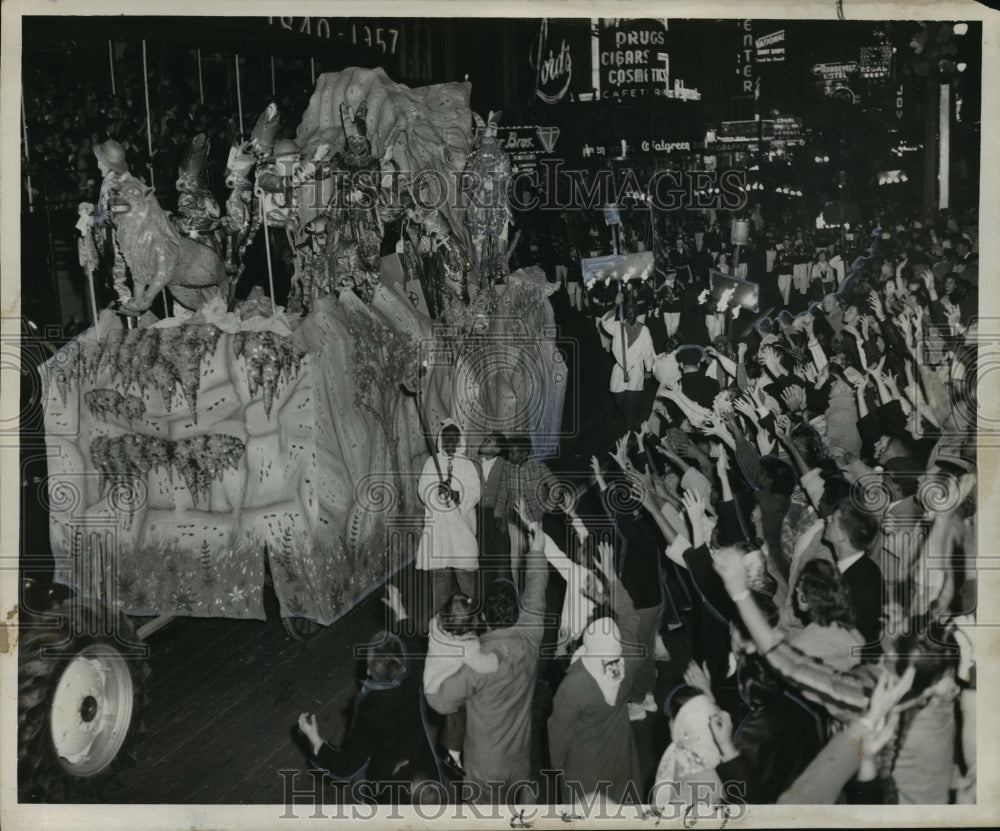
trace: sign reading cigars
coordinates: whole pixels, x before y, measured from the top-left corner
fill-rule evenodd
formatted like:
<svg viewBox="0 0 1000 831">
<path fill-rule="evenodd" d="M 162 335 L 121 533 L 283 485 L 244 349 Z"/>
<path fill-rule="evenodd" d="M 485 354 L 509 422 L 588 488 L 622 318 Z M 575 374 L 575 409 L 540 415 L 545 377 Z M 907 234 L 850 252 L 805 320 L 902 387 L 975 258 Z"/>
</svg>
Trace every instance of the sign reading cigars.
<svg viewBox="0 0 1000 831">
<path fill-rule="evenodd" d="M 671 68 L 668 24 L 665 19 L 630 19 L 612 18 L 592 19 L 586 28 L 578 21 L 545 18 L 542 22 L 529 50 L 528 61 L 534 77 L 533 97 L 547 104 L 577 101 L 599 101 L 628 102 L 655 97 L 685 102 L 702 100 L 700 90 L 687 86 L 683 78 Z"/>
</svg>

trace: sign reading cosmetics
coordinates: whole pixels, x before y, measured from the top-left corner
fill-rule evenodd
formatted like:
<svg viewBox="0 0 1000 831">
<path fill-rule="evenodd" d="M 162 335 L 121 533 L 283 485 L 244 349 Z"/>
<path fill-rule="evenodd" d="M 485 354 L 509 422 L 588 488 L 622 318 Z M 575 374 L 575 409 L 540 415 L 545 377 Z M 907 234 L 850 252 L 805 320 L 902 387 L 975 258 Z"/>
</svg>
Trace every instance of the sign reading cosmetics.
<svg viewBox="0 0 1000 831">
<path fill-rule="evenodd" d="M 700 101 L 701 95 L 697 89 L 687 87 L 682 77 L 671 77 L 670 56 L 668 46 L 668 22 L 664 19 L 629 19 L 608 18 L 599 20 L 597 27 L 597 48 L 595 57 L 599 60 L 598 79 L 601 100 L 617 101 L 648 98 L 656 96 L 686 101 Z"/>
<path fill-rule="evenodd" d="M 652 96 L 659 90 L 668 89 L 669 67 L 669 57 L 665 49 L 666 39 L 666 24 L 664 20 L 644 19 L 601 19 L 598 28 L 598 38 L 600 73 L 600 87 L 603 98 L 622 99 Z"/>
<path fill-rule="evenodd" d="M 545 103 L 609 101 L 615 103 L 635 103 L 656 98 L 688 102 L 701 100 L 701 91 L 687 85 L 680 73 L 671 70 L 668 24 L 665 19 L 643 19 L 595 18 L 588 21 L 561 19 L 543 19 L 529 49 L 529 60 L 534 82 L 533 98 Z"/>
</svg>

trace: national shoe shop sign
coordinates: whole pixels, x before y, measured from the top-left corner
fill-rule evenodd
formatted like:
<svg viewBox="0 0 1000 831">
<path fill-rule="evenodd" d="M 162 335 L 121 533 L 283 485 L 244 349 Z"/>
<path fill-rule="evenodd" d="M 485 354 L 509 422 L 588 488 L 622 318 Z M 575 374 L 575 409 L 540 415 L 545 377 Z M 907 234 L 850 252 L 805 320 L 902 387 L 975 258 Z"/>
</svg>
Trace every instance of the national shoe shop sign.
<svg viewBox="0 0 1000 831">
<path fill-rule="evenodd" d="M 549 106 L 563 102 L 632 101 L 657 97 L 682 101 L 700 101 L 701 91 L 687 86 L 683 79 L 671 73 L 667 19 L 636 19 L 592 18 L 587 26 L 585 21 L 546 18 L 542 20 L 528 51 L 528 61 L 534 81 L 533 98 Z"/>
</svg>

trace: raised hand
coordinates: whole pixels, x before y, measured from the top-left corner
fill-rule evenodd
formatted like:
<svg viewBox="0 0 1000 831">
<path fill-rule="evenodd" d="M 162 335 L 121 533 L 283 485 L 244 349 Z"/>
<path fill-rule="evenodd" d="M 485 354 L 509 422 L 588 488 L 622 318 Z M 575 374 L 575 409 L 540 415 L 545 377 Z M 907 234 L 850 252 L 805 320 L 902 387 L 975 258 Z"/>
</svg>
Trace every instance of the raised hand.
<svg viewBox="0 0 1000 831">
<path fill-rule="evenodd" d="M 758 389 L 751 388 L 747 394 L 758 411 L 767 409 L 766 407 L 762 391 Z"/>
<path fill-rule="evenodd" d="M 870 336 L 870 321 L 868 315 L 862 315 L 859 320 L 861 328 L 862 335 L 864 340 L 868 340 Z"/>
<path fill-rule="evenodd" d="M 597 544 L 597 565 L 600 571 L 609 582 L 613 580 L 614 576 L 614 553 L 613 546 L 607 540 L 603 540 Z"/>
<path fill-rule="evenodd" d="M 785 389 L 781 394 L 782 399 L 789 410 L 793 412 L 798 412 L 805 409 L 806 403 L 806 397 L 805 392 L 801 386 L 797 385 L 793 385 Z"/>
<path fill-rule="evenodd" d="M 716 417 L 707 422 L 703 428 L 704 434 L 716 437 L 721 440 L 724 444 L 735 447 L 735 439 L 719 417 Z M 725 454 L 724 449 L 720 448 L 724 456 Z"/>
<path fill-rule="evenodd" d="M 753 403 L 749 398 L 742 396 L 733 400 L 733 405 L 734 409 L 746 417 L 755 424 L 759 421 L 757 411 Z"/>
<path fill-rule="evenodd" d="M 690 442 L 687 437 L 677 432 L 668 432 L 660 446 L 664 446 L 668 456 L 681 456 L 688 452 L 690 446 Z"/>
<path fill-rule="evenodd" d="M 630 464 L 627 455 L 627 443 L 631 434 L 628 430 L 616 443 L 614 452 L 608 453 L 617 463 L 622 470 L 629 470 Z"/>
<path fill-rule="evenodd" d="M 634 468 L 628 471 L 628 476 L 633 487 L 637 490 L 640 500 L 653 493 L 654 483 L 648 464 L 644 466 L 644 472 L 641 473 Z"/>
<path fill-rule="evenodd" d="M 682 501 L 685 509 L 694 527 L 701 527 L 705 512 L 705 502 L 703 497 L 699 492 L 691 490 L 685 490 L 682 496 Z"/>
<path fill-rule="evenodd" d="M 713 566 L 725 585 L 727 591 L 731 597 L 735 597 L 747 590 L 748 573 L 742 552 L 733 546 L 712 551 Z"/>
<path fill-rule="evenodd" d="M 725 447 L 719 446 L 719 453 L 716 462 L 716 467 L 720 478 L 724 478 L 730 468 L 730 464 L 727 451 L 726 453 Z"/>
<path fill-rule="evenodd" d="M 401 593 L 398 587 L 390 583 L 386 584 L 386 595 L 382 600 L 383 604 L 394 614 L 397 620 L 402 620 L 407 616 L 405 608 L 402 601 Z"/>
<path fill-rule="evenodd" d="M 728 761 L 735 757 L 738 753 L 733 741 L 733 731 L 731 718 L 729 714 L 723 710 L 719 710 L 709 717 L 709 725 L 712 736 L 724 761 Z"/>
<path fill-rule="evenodd" d="M 868 297 L 869 305 L 878 320 L 885 320 L 885 311 L 883 303 L 878 293 L 874 290 L 869 293 Z"/>
<path fill-rule="evenodd" d="M 792 425 L 791 418 L 785 414 L 779 414 L 775 420 L 775 432 L 778 438 L 786 442 L 791 440 L 791 435 Z"/>
<path fill-rule="evenodd" d="M 892 711 L 912 686 L 915 675 L 915 668 L 911 664 L 900 678 L 886 672 L 880 677 L 870 699 L 868 712 L 858 723 L 866 731 L 862 740 L 862 755 L 870 759 L 874 758 L 894 735 L 899 715 Z"/>
<path fill-rule="evenodd" d="M 711 691 L 711 679 L 707 664 L 698 665 L 693 659 L 689 664 L 683 676 L 685 683 L 691 686 L 702 690 L 706 695 L 714 700 Z"/>
</svg>

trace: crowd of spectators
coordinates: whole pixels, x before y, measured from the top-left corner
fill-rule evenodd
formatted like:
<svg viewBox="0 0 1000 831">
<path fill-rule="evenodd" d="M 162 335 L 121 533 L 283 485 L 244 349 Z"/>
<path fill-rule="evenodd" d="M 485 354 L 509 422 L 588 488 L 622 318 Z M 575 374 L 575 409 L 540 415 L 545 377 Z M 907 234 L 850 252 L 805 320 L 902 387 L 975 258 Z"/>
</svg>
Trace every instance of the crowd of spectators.
<svg viewBox="0 0 1000 831">
<path fill-rule="evenodd" d="M 647 802 L 664 815 L 764 803 L 951 803 L 975 801 L 976 461 L 974 399 L 978 244 L 975 213 L 941 212 L 919 220 L 874 215 L 854 233 L 815 239 L 803 229 L 769 227 L 760 216 L 756 249 L 744 253 L 762 294 L 759 311 L 719 312 L 704 280 L 709 265 L 725 273 L 731 252 L 713 216 L 664 216 L 652 245 L 655 273 L 630 285 L 570 287 L 581 256 L 607 252 L 597 234 L 566 235 L 551 247 L 550 277 L 567 282 L 569 315 L 594 314 L 596 332 L 614 362 L 649 329 L 653 345 L 632 368 L 640 377 L 638 417 L 623 413 L 617 440 L 609 447 L 608 421 L 590 440 L 594 455 L 588 477 L 567 477 L 557 486 L 567 498 L 548 502 L 544 519 L 522 514 L 527 549 L 522 577 L 481 583 L 476 661 L 456 662 L 427 698 L 433 712 L 464 714 L 464 798 L 479 801 L 552 801 L 592 807 L 595 793 L 611 802 Z M 565 579 L 565 595 L 555 604 L 547 590 L 550 572 Z M 680 665 L 664 649 L 663 632 L 691 658 Z M 433 746 L 433 717 L 411 722 Z M 647 727 L 659 712 L 669 725 L 665 739 Z M 538 632 L 560 620 L 551 651 Z M 623 248 L 644 246 L 640 236 L 624 229 Z M 711 340 L 706 315 L 726 318 Z M 481 653 L 496 655 L 497 669 L 481 666 Z M 543 677 L 552 695 L 537 692 Z"/>
<path fill-rule="evenodd" d="M 196 83 L 189 74 L 180 83 L 168 72 L 149 72 L 152 143 L 148 138 L 145 93 L 141 72 L 118 66 L 114 95 L 106 78 L 98 83 L 88 77 L 60 76 L 57 84 L 50 72 L 24 66 L 24 131 L 27 137 L 27 156 L 22 142 L 22 201 L 26 207 L 30 201 L 33 208 L 74 208 L 79 201 L 95 201 L 101 183 L 93 148 L 111 138 L 123 146 L 132 172 L 155 185 L 161 202 L 170 210 L 176 205 L 175 183 L 181 155 L 192 137 L 204 132 L 210 140 L 210 158 L 206 169 L 210 187 L 220 201 L 225 201 L 225 168 L 230 148 L 240 135 L 240 117 L 233 90 L 224 96 L 206 95 L 203 103 Z M 275 100 L 283 117 L 282 138 L 293 134 L 308 101 L 308 90 L 281 89 Z M 248 134 L 261 111 L 272 100 L 269 87 L 247 83 L 243 96 L 243 131 Z M 203 57 L 207 65 L 212 56 Z"/>
<path fill-rule="evenodd" d="M 470 800 L 542 799 L 587 804 L 596 793 L 611 801 L 647 801 L 663 813 L 738 803 L 943 803 L 975 800 L 976 416 L 977 217 L 974 212 L 871 214 L 850 228 L 817 231 L 799 218 L 768 219 L 752 206 L 750 242 L 733 251 L 725 216 L 714 212 L 628 213 L 614 240 L 600 214 L 562 213 L 528 232 L 519 258 L 536 260 L 567 290 L 569 313 L 594 317 L 594 333 L 616 366 L 610 389 L 622 414 L 616 442 L 594 435 L 592 469 L 584 484 L 569 483 L 557 505 L 548 494 L 520 494 L 545 506 L 544 518 L 515 503 L 469 524 L 483 546 L 485 521 L 509 527 L 510 559 L 499 580 L 463 586 L 462 598 L 439 596 L 432 610 L 476 608 L 480 632 L 473 660 L 453 661 L 430 695 L 416 684 L 423 646 L 394 633 L 372 642 L 347 754 L 324 744 L 314 717 L 299 720 L 315 763 L 329 774 L 388 781 L 403 769 L 382 757 L 407 748 L 413 784 L 441 779 L 443 769 L 423 749 L 434 742 L 427 707 L 449 718 L 463 712 L 460 747 L 447 747 Z M 112 137 L 124 147 L 132 169 L 169 188 L 188 137 L 202 131 L 212 139 L 215 189 L 239 127 L 231 106 L 203 106 L 189 90 L 167 90 L 153 128 L 154 154 L 148 154 L 141 79 L 123 72 L 117 97 L 100 93 L 83 81 L 57 89 L 29 71 L 24 87 L 32 197 L 56 202 L 95 200 L 100 182 L 92 147 Z M 652 254 L 653 269 L 624 285 L 610 279 L 585 282 L 580 260 L 612 248 Z M 649 765 L 638 751 L 638 730 L 657 711 L 667 717 L 669 735 Z M 760 289 L 756 303 L 730 304 L 709 274 L 753 279 Z M 691 654 L 690 664 L 657 661 L 663 620 Z M 561 606 L 548 606 L 549 565 L 567 584 Z M 473 518 L 473 512 L 447 459 L 449 494 Z M 541 718 L 537 693 L 540 674 L 556 681 Z M 560 619 L 554 652 L 542 655 L 543 631 Z M 295 125 L 303 101 L 280 101 L 287 125 Z M 389 593 L 396 623 L 407 616 L 400 596 Z M 459 636 L 471 639 L 475 620 L 463 618 Z M 558 785 L 537 779 L 544 769 L 556 772 Z M 521 450 L 504 464 L 524 464 Z"/>
</svg>

